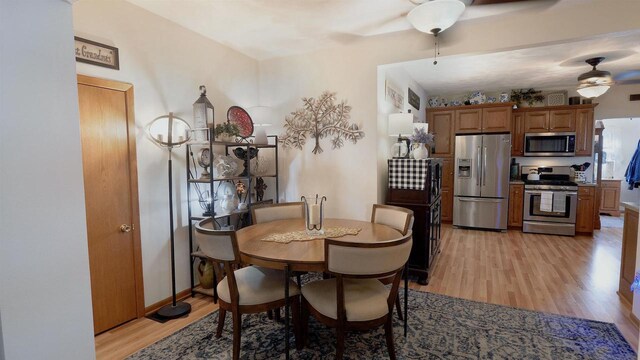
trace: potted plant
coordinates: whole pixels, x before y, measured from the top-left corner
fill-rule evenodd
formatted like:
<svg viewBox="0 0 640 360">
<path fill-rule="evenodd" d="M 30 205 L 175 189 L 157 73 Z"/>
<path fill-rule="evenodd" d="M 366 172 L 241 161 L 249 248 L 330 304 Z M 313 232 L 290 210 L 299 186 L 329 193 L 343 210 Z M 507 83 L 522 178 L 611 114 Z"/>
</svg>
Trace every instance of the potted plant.
<svg viewBox="0 0 640 360">
<path fill-rule="evenodd" d="M 413 150 L 412 152 L 414 159 L 425 159 L 429 156 L 428 149 L 432 146 L 434 139 L 434 135 L 427 132 L 425 128 L 419 127 L 420 128 L 415 128 L 413 134 L 409 137 L 412 144 Z"/>
<path fill-rule="evenodd" d="M 216 125 L 214 130 L 215 138 L 219 141 L 228 142 L 232 142 L 236 139 L 234 138 L 239 135 L 240 131 L 236 124 L 232 124 L 227 122 L 220 124 Z"/>
</svg>

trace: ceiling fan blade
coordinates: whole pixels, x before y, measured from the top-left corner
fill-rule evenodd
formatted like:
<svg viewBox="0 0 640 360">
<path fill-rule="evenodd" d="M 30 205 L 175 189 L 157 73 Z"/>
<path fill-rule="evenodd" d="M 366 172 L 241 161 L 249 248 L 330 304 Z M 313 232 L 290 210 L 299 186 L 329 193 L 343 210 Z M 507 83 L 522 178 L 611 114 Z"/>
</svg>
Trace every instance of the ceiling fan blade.
<svg viewBox="0 0 640 360">
<path fill-rule="evenodd" d="M 640 84 L 640 79 L 634 79 L 634 80 L 616 81 L 616 85 L 633 85 Z"/>
<path fill-rule="evenodd" d="M 637 70 L 632 70 L 624 71 L 614 76 L 614 80 L 617 82 L 633 81 L 637 80 L 640 81 L 640 69 L 635 69 Z"/>
</svg>

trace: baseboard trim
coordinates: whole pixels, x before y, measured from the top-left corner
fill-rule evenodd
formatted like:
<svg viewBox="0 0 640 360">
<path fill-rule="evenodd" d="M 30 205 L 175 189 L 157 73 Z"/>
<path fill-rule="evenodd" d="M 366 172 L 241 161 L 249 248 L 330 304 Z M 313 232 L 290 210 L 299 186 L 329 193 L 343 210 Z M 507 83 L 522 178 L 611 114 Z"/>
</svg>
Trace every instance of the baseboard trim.
<svg viewBox="0 0 640 360">
<path fill-rule="evenodd" d="M 172 296 L 169 297 L 153 304 L 147 307 L 145 307 L 145 316 L 151 314 L 155 312 L 162 307 L 171 303 L 172 303 Z M 186 289 L 176 294 L 176 297 L 178 301 L 184 300 L 185 299 L 191 295 L 191 289 Z"/>
<path fill-rule="evenodd" d="M 630 316 L 630 318 L 633 323 L 634 323 L 636 327 L 640 327 L 640 321 L 631 311 Z"/>
</svg>

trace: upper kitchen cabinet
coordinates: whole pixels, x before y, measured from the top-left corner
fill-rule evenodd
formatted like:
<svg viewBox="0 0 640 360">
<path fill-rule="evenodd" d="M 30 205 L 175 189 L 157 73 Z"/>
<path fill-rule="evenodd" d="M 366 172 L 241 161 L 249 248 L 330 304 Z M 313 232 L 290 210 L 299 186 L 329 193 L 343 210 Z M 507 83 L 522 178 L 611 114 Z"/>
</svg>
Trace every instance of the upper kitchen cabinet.
<svg viewBox="0 0 640 360">
<path fill-rule="evenodd" d="M 511 119 L 512 103 L 493 103 L 487 104 L 461 106 L 452 108 L 455 112 L 455 134 L 468 134 L 491 133 L 507 133 L 511 131 Z"/>
<path fill-rule="evenodd" d="M 525 133 L 530 133 L 549 132 L 549 111 L 526 111 L 524 118 L 525 129 Z"/>
<path fill-rule="evenodd" d="M 472 108 L 470 109 L 465 109 L 455 110 L 455 134 L 476 133 L 480 133 L 482 130 L 482 108 Z"/>
<path fill-rule="evenodd" d="M 553 110 L 549 112 L 549 132 L 572 132 L 576 131 L 576 126 L 575 117 L 576 115 L 575 110 L 571 109 L 565 110 Z"/>
<path fill-rule="evenodd" d="M 510 105 L 508 106 L 490 107 L 486 107 L 482 109 L 482 133 L 496 133 L 511 132 L 511 124 L 512 106 Z"/>
<path fill-rule="evenodd" d="M 588 121 L 591 127 L 591 135 L 593 135 L 593 107 L 596 105 L 572 105 L 554 106 L 531 108 L 524 108 L 516 110 L 516 113 L 524 113 L 524 133 L 559 132 L 574 132 L 579 135 Z M 583 155 L 591 155 L 591 146 L 592 140 L 587 140 L 585 136 L 582 140 L 590 143 L 588 144 L 589 151 Z M 576 155 L 581 155 L 578 148 L 576 148 Z M 578 140 L 576 135 L 576 142 L 581 141 Z"/>
<path fill-rule="evenodd" d="M 586 108 L 576 109 L 576 156 L 591 156 L 593 148 L 594 126 L 594 112 L 593 108 L 598 104 Z"/>
<path fill-rule="evenodd" d="M 512 156 L 524 156 L 524 136 L 525 132 L 524 127 L 524 113 L 513 112 L 512 131 Z"/>
<path fill-rule="evenodd" d="M 429 130 L 434 136 L 434 146 L 431 153 L 431 156 L 439 158 L 446 158 L 453 157 L 454 149 L 454 120 L 455 110 L 427 109 L 427 122 L 429 125 Z"/>
</svg>

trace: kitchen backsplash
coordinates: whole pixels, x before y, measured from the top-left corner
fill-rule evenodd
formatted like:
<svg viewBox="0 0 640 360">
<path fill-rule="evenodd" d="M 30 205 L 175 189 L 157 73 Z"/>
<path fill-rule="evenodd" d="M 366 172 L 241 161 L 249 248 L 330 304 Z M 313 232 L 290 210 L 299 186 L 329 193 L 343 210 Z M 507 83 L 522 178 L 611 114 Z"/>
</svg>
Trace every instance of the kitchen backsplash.
<svg viewBox="0 0 640 360">
<path fill-rule="evenodd" d="M 570 166 L 574 164 L 582 164 L 586 162 L 592 163 L 591 165 L 586 171 L 586 177 L 588 181 L 593 181 L 593 172 L 594 166 L 592 157 L 515 157 L 516 161 L 521 166 L 525 165 L 528 166 Z"/>
</svg>

